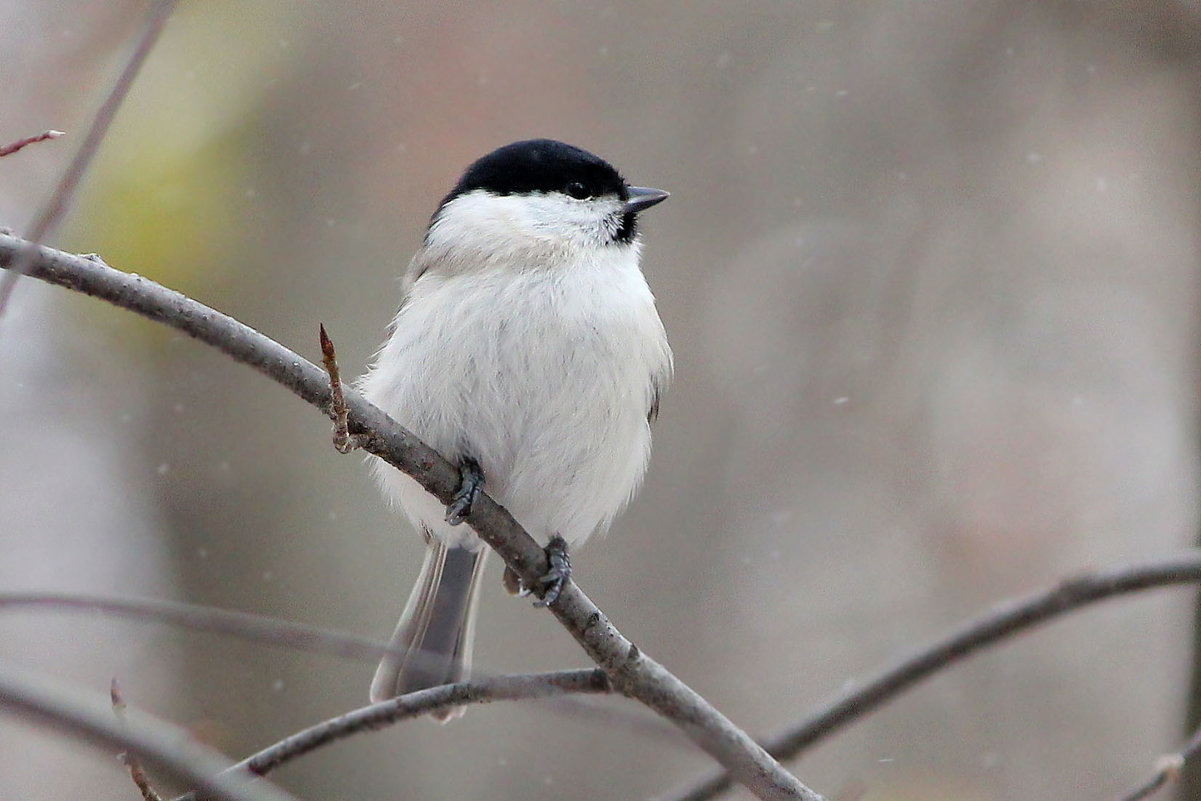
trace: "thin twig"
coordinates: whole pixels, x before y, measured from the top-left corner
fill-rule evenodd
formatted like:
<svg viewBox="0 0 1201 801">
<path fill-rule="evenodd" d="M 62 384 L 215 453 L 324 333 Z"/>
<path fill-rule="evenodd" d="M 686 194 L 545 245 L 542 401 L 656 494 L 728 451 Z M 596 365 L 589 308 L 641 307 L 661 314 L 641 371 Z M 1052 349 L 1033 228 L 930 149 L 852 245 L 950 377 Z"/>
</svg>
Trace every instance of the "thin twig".
<svg viewBox="0 0 1201 801">
<path fill-rule="evenodd" d="M 20 610 L 63 611 L 107 615 L 141 621 L 159 622 L 195 631 L 225 635 L 305 652 L 375 662 L 394 648 L 377 640 L 270 617 L 178 602 L 149 599 L 134 599 L 35 592 L 31 593 L 0 593 L 0 612 Z M 543 702 L 550 711 L 578 719 L 584 717 L 674 743 L 681 740 L 678 730 L 657 717 L 648 719 L 628 711 L 599 707 L 560 695 Z M 568 670 L 536 674 L 549 684 L 560 685 L 576 672 Z M 499 678 L 480 671 L 477 666 L 473 671 L 473 682 L 486 682 Z"/>
<path fill-rule="evenodd" d="M 333 421 L 333 445 L 340 454 L 347 454 L 361 447 L 359 440 L 349 433 L 348 410 L 341 382 L 335 347 L 323 324 L 319 324 L 319 341 L 323 358 L 323 365 L 328 375 L 331 394 L 330 411 Z"/>
<path fill-rule="evenodd" d="M 144 801 L 163 801 L 162 797 L 152 786 L 136 755 L 131 751 L 125 751 L 117 756 L 125 764 L 130 773 L 131 778 L 141 794 Z M 126 720 L 126 705 L 120 691 L 118 680 L 114 677 L 111 682 L 110 689 L 110 697 L 113 710 L 118 720 L 125 724 Z"/>
<path fill-rule="evenodd" d="M 20 139 L 6 145 L 0 146 L 0 157 L 4 157 L 15 153 L 29 145 L 58 138 L 64 136 L 65 132 L 54 130 L 48 130 L 39 134 L 33 136 Z"/>
<path fill-rule="evenodd" d="M 56 186 L 54 192 L 32 223 L 27 234 L 28 241 L 37 245 L 49 238 L 63 219 L 77 187 L 89 167 L 115 116 L 146 59 L 152 50 L 178 0 L 154 0 L 147 12 L 143 31 L 123 70 L 116 80 L 106 99 L 97 112 L 79 149 Z M 35 257 L 33 250 L 29 247 L 0 280 L 0 318 L 4 314 L 17 281 L 26 273 Z"/>
<path fill-rule="evenodd" d="M 596 663 L 604 669 L 620 692 L 640 701 L 678 726 L 693 742 L 731 772 L 734 777 L 761 799 L 820 799 L 742 731 L 693 690 L 627 640 L 573 582 L 549 608 Z M 97 259 L 79 257 L 39 246 L 28 269 L 31 276 L 88 294 L 163 323 L 207 343 L 268 376 L 329 415 L 331 410 L 328 375 L 315 365 L 254 330 L 210 308 L 144 278 L 116 271 Z M 355 392 L 346 395 L 350 433 L 357 435 L 364 448 L 410 476 L 444 504 L 450 503 L 459 485 L 459 471 L 417 438 Z M 545 552 L 503 507 L 481 492 L 466 521 L 526 585 L 534 588 L 548 567 Z M 0 234 L 0 267 L 9 268 L 26 243 Z"/>
<path fill-rule="evenodd" d="M 583 693 L 608 693 L 611 688 L 607 675 L 597 668 L 550 674 L 514 675 L 441 686 L 415 692 L 349 712 L 298 732 L 244 760 L 226 771 L 232 777 L 261 777 L 281 766 L 320 747 L 362 732 L 381 728 L 401 720 L 419 717 L 441 709 L 495 701 L 546 698 Z M 180 797 L 177 801 L 211 801 L 203 792 L 193 792 Z"/>
<path fill-rule="evenodd" d="M 174 778 L 202 787 L 212 798 L 224 801 L 296 801 L 294 797 L 267 783 L 251 785 L 223 773 L 230 765 L 229 761 L 214 752 L 195 743 L 183 729 L 140 715 L 138 720 L 119 721 L 93 699 L 82 699 L 75 693 L 5 665 L 0 668 L 0 711 L 7 711 L 48 725 L 109 750 L 124 749 L 137 753 L 156 764 Z"/>
<path fill-rule="evenodd" d="M 1192 551 L 1174 558 L 1095 572 L 1067 579 L 1048 589 L 998 605 L 989 612 L 883 668 L 857 688 L 834 698 L 796 725 L 765 740 L 764 745 L 772 755 L 781 760 L 793 759 L 824 737 L 873 711 L 938 671 L 1016 634 L 1081 607 L 1119 595 L 1153 588 L 1201 581 L 1201 551 Z M 730 776 L 715 772 L 669 799 L 673 801 L 706 801 L 730 788 Z"/>
<path fill-rule="evenodd" d="M 1156 760 L 1155 773 L 1152 777 L 1128 794 L 1122 797 L 1121 801 L 1139 801 L 1150 796 L 1169 783 L 1178 780 L 1181 772 L 1187 761 L 1201 752 L 1201 729 L 1197 729 L 1192 735 L 1186 744 L 1177 752 L 1165 755 Z"/>
<path fill-rule="evenodd" d="M 96 612 L 135 619 L 157 621 L 192 630 L 223 634 L 251 641 L 287 647 L 298 651 L 371 661 L 377 660 L 390 651 L 386 644 L 372 639 L 265 616 L 170 601 L 150 599 L 126 599 L 102 596 L 73 595 L 54 593 L 0 593 L 0 610 L 30 609 L 67 610 L 91 613 Z"/>
</svg>

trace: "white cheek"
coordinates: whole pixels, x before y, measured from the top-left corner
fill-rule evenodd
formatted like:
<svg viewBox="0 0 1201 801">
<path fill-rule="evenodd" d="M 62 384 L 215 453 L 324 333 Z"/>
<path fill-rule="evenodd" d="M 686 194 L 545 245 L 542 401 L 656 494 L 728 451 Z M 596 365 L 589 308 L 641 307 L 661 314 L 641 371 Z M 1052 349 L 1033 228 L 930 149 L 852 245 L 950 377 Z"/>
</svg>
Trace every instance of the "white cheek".
<svg viewBox="0 0 1201 801">
<path fill-rule="evenodd" d="M 430 254 L 464 263 L 460 269 L 468 269 L 503 260 L 518 259 L 524 262 L 575 255 L 581 249 L 598 247 L 609 244 L 614 220 L 620 216 L 620 200 L 577 201 L 558 194 L 497 196 L 475 191 L 454 199 L 442 209 L 428 235 Z"/>
</svg>

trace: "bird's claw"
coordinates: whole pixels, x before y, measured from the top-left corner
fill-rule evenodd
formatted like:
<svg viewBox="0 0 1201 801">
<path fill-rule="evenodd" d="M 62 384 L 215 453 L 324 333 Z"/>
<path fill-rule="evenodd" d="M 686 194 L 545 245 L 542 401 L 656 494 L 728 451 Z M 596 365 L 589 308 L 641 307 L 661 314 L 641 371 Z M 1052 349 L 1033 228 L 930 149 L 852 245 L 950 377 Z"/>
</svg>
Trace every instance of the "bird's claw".
<svg viewBox="0 0 1201 801">
<path fill-rule="evenodd" d="M 445 522 L 452 526 L 460 525 L 471 512 L 473 504 L 482 489 L 484 482 L 484 476 L 480 465 L 473 458 L 467 457 L 460 462 L 460 486 L 450 504 L 446 506 Z"/>
<path fill-rule="evenodd" d="M 560 535 L 552 537 L 545 549 L 549 565 L 548 572 L 538 579 L 539 584 L 544 588 L 543 598 L 533 604 L 537 607 L 548 607 L 557 601 L 564 587 L 571 577 L 572 572 L 567 543 Z"/>
</svg>

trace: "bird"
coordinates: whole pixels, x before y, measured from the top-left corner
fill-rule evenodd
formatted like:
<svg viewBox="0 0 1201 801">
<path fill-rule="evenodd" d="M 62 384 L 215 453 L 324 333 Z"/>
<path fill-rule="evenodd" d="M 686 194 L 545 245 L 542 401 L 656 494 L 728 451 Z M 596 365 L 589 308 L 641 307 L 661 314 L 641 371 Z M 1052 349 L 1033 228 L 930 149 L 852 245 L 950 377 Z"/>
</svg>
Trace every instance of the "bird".
<svg viewBox="0 0 1201 801">
<path fill-rule="evenodd" d="M 673 355 L 651 291 L 639 264 L 642 247 L 638 224 L 641 213 L 669 197 L 667 191 L 630 185 L 609 162 L 583 149 L 553 139 L 529 139 L 502 146 L 473 162 L 438 206 L 404 276 L 402 300 L 383 343 L 358 385 L 363 396 L 448 459 L 461 473 L 460 487 L 451 505 L 444 506 L 409 477 L 373 457 L 373 472 L 386 498 L 422 533 L 427 547 L 418 578 L 369 690 L 372 702 L 469 678 L 480 582 L 488 549 L 463 521 L 481 490 L 505 507 L 533 537 L 548 546 L 552 564 L 543 601 L 551 604 L 569 573 L 568 550 L 605 531 L 638 491 L 649 463 L 652 425 L 673 372 Z M 443 721 L 462 714 L 458 708 L 435 713 Z"/>
</svg>

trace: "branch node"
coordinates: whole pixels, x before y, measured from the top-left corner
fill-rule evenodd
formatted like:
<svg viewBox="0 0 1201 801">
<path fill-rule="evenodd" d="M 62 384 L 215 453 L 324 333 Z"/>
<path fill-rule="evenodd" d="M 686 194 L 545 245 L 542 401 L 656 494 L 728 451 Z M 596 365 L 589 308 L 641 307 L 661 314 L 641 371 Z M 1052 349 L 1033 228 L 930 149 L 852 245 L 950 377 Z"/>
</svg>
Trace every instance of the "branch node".
<svg viewBox="0 0 1201 801">
<path fill-rule="evenodd" d="M 144 801 L 163 801 L 162 796 L 154 789 L 136 756 L 130 750 L 117 755 L 119 761 L 128 768 L 131 778 L 138 789 Z M 114 713 L 120 721 L 125 722 L 127 708 L 121 693 L 118 681 L 115 676 L 110 683 L 110 697 Z"/>
<path fill-rule="evenodd" d="M 325 329 L 323 324 L 319 324 L 319 337 L 324 367 L 328 375 L 331 398 L 328 413 L 333 420 L 332 440 L 335 449 L 342 454 L 347 454 L 364 446 L 360 437 L 349 433 L 348 410 L 341 382 L 335 348 Z"/>
</svg>

